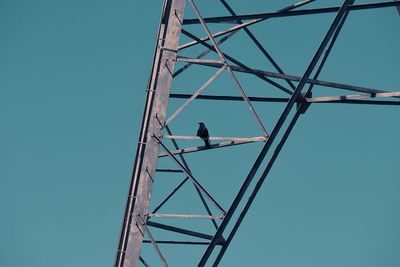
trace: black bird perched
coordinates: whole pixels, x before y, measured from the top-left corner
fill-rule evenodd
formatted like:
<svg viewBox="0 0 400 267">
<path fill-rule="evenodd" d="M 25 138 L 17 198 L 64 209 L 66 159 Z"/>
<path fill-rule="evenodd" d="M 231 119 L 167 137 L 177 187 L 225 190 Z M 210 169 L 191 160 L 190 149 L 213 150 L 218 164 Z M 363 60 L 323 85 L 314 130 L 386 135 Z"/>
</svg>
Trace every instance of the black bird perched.
<svg viewBox="0 0 400 267">
<path fill-rule="evenodd" d="M 206 147 L 209 148 L 210 148 L 211 145 L 209 139 L 209 135 L 208 130 L 203 122 L 199 122 L 199 127 L 197 131 L 197 136 L 198 136 L 203 139 L 204 142 Z"/>
</svg>

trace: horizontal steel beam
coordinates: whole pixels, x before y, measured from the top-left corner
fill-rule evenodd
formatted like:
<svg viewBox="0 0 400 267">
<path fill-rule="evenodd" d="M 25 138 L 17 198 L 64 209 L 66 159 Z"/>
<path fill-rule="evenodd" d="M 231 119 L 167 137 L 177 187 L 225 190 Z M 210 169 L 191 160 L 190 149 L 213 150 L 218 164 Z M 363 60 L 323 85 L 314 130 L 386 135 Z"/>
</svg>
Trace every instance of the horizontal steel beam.
<svg viewBox="0 0 400 267">
<path fill-rule="evenodd" d="M 371 105 L 392 106 L 396 106 L 400 105 L 400 101 L 392 101 L 374 100 L 357 100 L 353 99 L 353 100 L 335 100 L 327 102 L 315 102 L 315 104 L 352 104 Z"/>
<path fill-rule="evenodd" d="M 223 215 L 215 216 L 205 215 L 201 215 L 183 214 L 163 214 L 155 213 L 151 213 L 147 215 L 150 217 L 159 218 L 173 218 L 192 219 L 223 219 L 224 217 Z"/>
<path fill-rule="evenodd" d="M 171 173 L 183 173 L 183 172 L 182 170 L 170 169 L 156 169 L 156 172 L 160 172 Z"/>
<path fill-rule="evenodd" d="M 212 137 L 206 138 L 209 140 L 223 140 L 228 141 L 247 142 L 265 142 L 267 138 L 264 136 L 261 136 L 257 137 L 244 138 L 232 137 Z M 167 139 L 171 139 L 196 140 L 203 140 L 203 138 L 196 136 L 188 136 L 168 135 L 163 135 L 162 138 Z"/>
<path fill-rule="evenodd" d="M 222 148 L 226 147 L 239 145 L 252 143 L 255 142 L 259 142 L 257 141 L 229 141 L 227 142 L 223 142 L 215 144 L 211 144 L 210 147 L 203 146 L 193 147 L 192 147 L 181 149 L 170 151 L 172 155 L 185 154 L 197 152 L 198 152 L 206 150 Z M 159 157 L 160 158 L 168 156 L 168 154 L 166 153 L 161 153 L 160 152 Z"/>
<path fill-rule="evenodd" d="M 328 102 L 344 100 L 364 99 L 365 98 L 377 98 L 394 97 L 398 97 L 400 96 L 400 92 L 386 92 L 384 93 L 377 93 L 357 94 L 352 95 L 332 96 L 325 97 L 307 98 L 306 100 L 307 102 L 314 103 Z"/>
<path fill-rule="evenodd" d="M 216 95 L 201 95 L 197 96 L 197 99 L 202 100 L 218 100 L 237 101 L 244 101 L 242 97 L 236 96 Z M 263 97 L 256 97 L 248 96 L 249 100 L 253 102 L 277 102 L 284 103 L 288 102 L 289 98 L 283 98 Z M 175 94 L 170 94 L 170 98 L 181 99 L 186 99 L 191 97 L 191 95 L 189 94 L 179 94 L 173 93 Z"/>
<path fill-rule="evenodd" d="M 212 17 L 204 18 L 205 23 L 235 23 L 239 20 L 248 20 L 272 18 L 283 17 L 298 16 L 303 15 L 322 14 L 329 13 L 335 13 L 339 11 L 340 7 L 336 6 L 337 7 L 329 7 L 309 9 L 297 10 L 290 11 L 284 12 L 273 12 L 253 14 L 249 14 L 233 16 L 226 16 Z M 389 2 L 380 2 L 364 4 L 354 4 L 350 6 L 348 10 L 352 11 L 361 10 L 381 8 L 392 7 L 396 7 L 400 6 L 400 1 L 391 1 Z M 183 22 L 184 25 L 193 24 L 198 24 L 200 23 L 198 19 L 184 19 Z"/>
<path fill-rule="evenodd" d="M 162 240 L 157 240 L 155 241 L 159 244 L 163 244 L 184 245 L 207 245 L 210 243 L 208 242 L 187 241 L 180 241 Z M 151 243 L 151 240 L 143 240 L 143 243 Z"/>
<path fill-rule="evenodd" d="M 198 58 L 192 58 L 180 56 L 178 56 L 176 60 L 178 62 L 199 63 L 197 64 L 222 64 L 221 66 L 225 65 L 223 64 L 225 63 L 221 60 L 208 59 Z"/>
<path fill-rule="evenodd" d="M 318 101 L 318 98 L 305 98 L 306 101 L 310 103 L 315 103 L 317 104 L 322 103 L 345 104 L 359 104 L 382 105 L 393 105 L 395 106 L 400 105 L 400 101 L 393 101 L 371 100 L 344 99 L 337 100 L 333 99 L 330 101 Z M 234 101 L 243 101 L 243 98 L 236 96 L 214 95 L 201 95 L 196 98 L 199 100 Z M 254 97 L 250 96 L 249 98 L 252 102 L 287 103 L 290 98 L 283 98 L 261 97 Z M 174 98 L 178 99 L 182 98 L 185 99 L 190 97 L 192 95 L 186 94 L 171 94 L 169 98 Z M 238 145 L 242 143 L 237 143 Z M 164 155 L 165 154 L 159 154 Z M 184 149 L 180 150 L 181 151 Z M 174 152 L 176 151 L 171 151 Z"/>
</svg>

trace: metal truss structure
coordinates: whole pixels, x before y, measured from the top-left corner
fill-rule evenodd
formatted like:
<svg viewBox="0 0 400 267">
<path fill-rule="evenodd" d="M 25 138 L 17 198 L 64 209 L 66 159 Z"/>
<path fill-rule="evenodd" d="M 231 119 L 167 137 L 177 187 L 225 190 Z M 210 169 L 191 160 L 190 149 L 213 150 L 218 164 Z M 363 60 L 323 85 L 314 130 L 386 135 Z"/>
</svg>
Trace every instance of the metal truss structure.
<svg viewBox="0 0 400 267">
<path fill-rule="evenodd" d="M 181 245 L 194 246 L 200 250 L 202 256 L 192 262 L 185 262 L 180 266 L 217 266 L 223 257 L 292 130 L 301 115 L 305 113 L 310 105 L 316 103 L 335 103 L 381 105 L 400 105 L 400 92 L 388 91 L 322 80 L 318 77 L 324 66 L 350 12 L 383 8 L 391 8 L 400 10 L 400 1 L 387 1 L 359 4 L 352 0 L 343 0 L 341 6 L 311 8 L 307 6 L 317 0 L 304 0 L 273 12 L 249 14 L 237 14 L 226 0 L 219 1 L 230 15 L 205 17 L 195 0 L 164 0 L 150 79 L 134 166 L 115 265 L 121 267 L 150 266 L 145 257 L 141 256 L 142 244 L 153 247 L 163 266 L 168 266 L 168 261 L 159 245 L 177 246 Z M 286 74 L 255 35 L 250 26 L 262 23 L 270 19 L 285 17 L 295 17 L 322 13 L 332 13 L 334 18 L 303 74 L 299 76 Z M 173 135 L 170 124 L 184 112 L 186 108 L 197 100 L 208 101 L 236 101 L 246 105 L 261 133 L 255 137 L 210 137 L 212 147 L 198 146 L 180 147 L 177 142 L 178 139 L 199 144 L 201 137 L 186 135 Z M 229 206 L 222 206 L 204 185 L 202 178 L 193 173 L 185 156 L 190 153 L 212 153 L 217 149 L 233 146 L 241 147 L 250 143 L 262 144 L 262 148 L 249 171 Z M 264 70 L 255 68 L 224 51 L 222 45 L 239 32 L 246 34 L 266 60 L 273 66 L 274 70 Z M 206 215 L 160 213 L 160 211 L 186 183 L 193 184 L 201 202 L 205 209 Z M 186 94 L 171 92 L 173 80 L 195 66 L 214 70 L 210 78 L 194 93 Z M 283 108 L 273 128 L 269 130 L 253 105 L 257 102 L 273 102 L 282 103 Z M 165 198 L 159 203 L 151 203 L 153 187 L 163 174 L 177 175 L 183 179 L 170 191 L 165 193 Z M 249 96 L 240 80 L 238 75 L 248 75 L 263 82 L 273 90 L 272 96 Z M 224 73 L 228 74 L 239 95 L 203 94 L 204 90 Z M 313 97 L 312 91 L 315 86 L 327 87 L 353 92 L 345 95 Z M 212 233 L 191 228 L 195 219 L 209 222 L 213 229 Z M 180 106 L 169 115 L 166 107 L 172 99 L 185 100 Z M 199 49 L 201 46 L 206 50 L 191 56 L 183 54 L 191 48 Z M 177 168 L 162 168 L 160 164 L 161 158 L 174 164 Z M 195 17 L 185 19 L 184 12 L 189 8 Z M 191 26 L 197 26 L 204 35 L 200 35 L 191 31 Z M 223 30 L 212 32 L 211 25 L 224 26 Z M 182 221 L 181 226 L 166 222 Z M 156 232 L 162 236 L 168 239 L 161 240 L 156 236 Z M 190 41 L 182 43 L 183 37 Z"/>
</svg>

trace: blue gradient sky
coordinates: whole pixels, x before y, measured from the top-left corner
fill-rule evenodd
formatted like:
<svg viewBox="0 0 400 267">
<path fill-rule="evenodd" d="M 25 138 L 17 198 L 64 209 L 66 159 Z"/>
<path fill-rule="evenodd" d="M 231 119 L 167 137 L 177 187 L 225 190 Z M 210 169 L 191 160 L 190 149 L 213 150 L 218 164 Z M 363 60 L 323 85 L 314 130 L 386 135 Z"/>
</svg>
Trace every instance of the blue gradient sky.
<svg viewBox="0 0 400 267">
<path fill-rule="evenodd" d="M 115 1 L 1 0 L 0 5 L 0 171 L 0 266 L 15 267 L 48 267 L 113 266 L 144 103 L 147 79 L 150 69 L 162 1 Z M 400 266 L 400 212 L 400 184 L 398 107 L 327 105 L 314 105 L 299 121 L 220 266 L 295 266 L 350 267 Z M 395 91 L 400 90 L 400 31 L 400 17 L 394 8 L 351 13 L 320 79 Z M 275 19 L 254 27 L 258 37 L 288 74 L 301 76 L 333 17 L 332 13 L 307 17 Z M 242 150 L 236 147 L 186 157 L 193 171 L 226 208 L 262 146 L 250 145 Z M 191 107 L 171 125 L 176 134 L 194 135 L 199 120 L 205 121 L 213 136 L 257 136 L 259 131 L 243 103 L 218 104 L 200 102 Z M 273 70 L 252 45 L 243 46 L 244 34 L 238 34 L 223 50 L 243 59 L 253 60 L 253 66 Z M 174 92 L 194 92 L 209 76 L 210 72 L 194 68 L 174 83 Z M 292 2 L 286 1 L 247 3 L 232 0 L 233 7 L 244 12 L 276 10 Z M 201 212 L 193 200 L 179 201 L 191 196 L 193 189 L 188 186 L 170 205 L 171 210 Z M 255 104 L 256 108 L 270 130 L 283 105 L 278 104 Z M 162 246 L 172 266 L 186 266 L 178 263 L 178 257 L 188 260 L 199 255 L 197 251 Z M 272 89 L 261 82 L 238 75 L 249 95 L 271 95 Z M 239 95 L 225 74 L 206 93 L 224 92 Z M 198 2 L 201 11 L 208 15 L 225 14 L 221 6 L 209 1 Z M 154 187 L 154 200 L 161 198 L 174 183 L 170 180 Z M 345 94 L 338 91 L 316 87 L 315 95 Z M 342 1 L 318 1 L 314 6 L 338 4 Z M 171 102 L 168 112 L 172 113 L 179 102 Z M 202 35 L 200 28 L 193 27 L 193 31 Z M 158 261 L 149 251 L 149 260 Z M 212 30 L 220 29 L 224 26 L 212 26 Z M 203 48 L 197 47 L 191 51 L 198 52 Z"/>
</svg>

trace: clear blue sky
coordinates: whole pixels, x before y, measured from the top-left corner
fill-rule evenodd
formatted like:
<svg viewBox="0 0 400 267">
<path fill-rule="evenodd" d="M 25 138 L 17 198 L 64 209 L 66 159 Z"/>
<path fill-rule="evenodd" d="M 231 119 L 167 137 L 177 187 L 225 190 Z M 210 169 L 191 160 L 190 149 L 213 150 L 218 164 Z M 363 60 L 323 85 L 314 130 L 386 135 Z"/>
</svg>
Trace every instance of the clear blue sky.
<svg viewBox="0 0 400 267">
<path fill-rule="evenodd" d="M 1 0 L 0 5 L 0 246 L 0 266 L 15 267 L 49 267 L 112 266 L 114 259 L 133 162 L 160 13 L 161 1 L 117 1 Z M 328 105 L 314 105 L 299 121 L 220 266 L 254 266 L 391 267 L 400 266 L 400 214 L 399 115 L 399 107 Z M 394 91 L 400 91 L 400 17 L 394 8 L 351 13 L 320 79 Z M 257 36 L 287 73 L 301 76 L 333 17 L 332 13 L 307 17 L 274 19 L 254 27 Z M 258 144 L 212 151 L 186 157 L 193 172 L 226 208 L 262 146 Z M 194 135 L 199 120 L 204 120 L 213 136 L 256 136 L 261 134 L 242 103 L 217 104 L 198 101 L 170 125 L 176 134 Z M 242 32 L 222 49 L 259 68 L 273 70 Z M 197 66 L 174 82 L 173 92 L 194 92 L 212 73 Z M 171 203 L 164 212 L 205 213 L 191 198 L 194 191 L 189 185 Z M 161 246 L 172 266 L 186 266 L 187 261 L 200 255 L 198 250 Z M 293 2 L 279 1 L 251 4 L 232 0 L 233 7 L 244 12 L 276 10 Z M 247 76 L 238 75 L 249 95 L 277 95 L 272 87 Z M 278 104 L 255 104 L 257 110 L 270 130 L 283 105 Z M 205 93 L 239 95 L 225 73 Z M 180 179 L 160 177 L 154 189 L 154 204 Z M 227 14 L 219 4 L 198 0 L 201 12 L 209 15 Z M 315 86 L 315 95 L 330 95 L 347 93 Z M 333 1 L 318 1 L 313 6 L 341 4 Z M 170 103 L 169 115 L 182 101 Z M 199 27 L 189 27 L 196 33 L 204 35 Z M 149 259 L 157 262 L 151 251 L 146 249 Z M 213 32 L 227 26 L 211 26 Z M 162 166 L 173 166 L 167 161 L 159 161 Z M 192 146 L 192 142 L 181 142 L 181 146 Z M 183 257 L 186 263 L 178 263 L 178 257 Z M 199 52 L 203 48 L 195 47 L 192 52 Z"/>
</svg>

